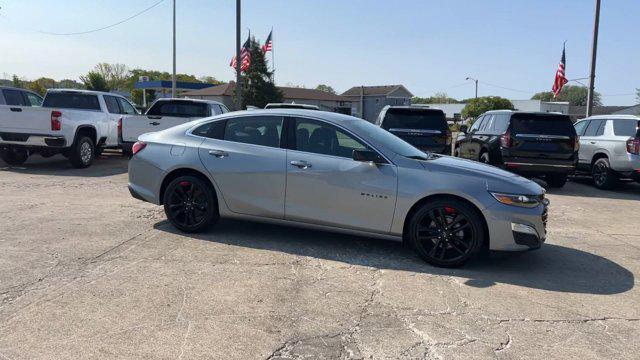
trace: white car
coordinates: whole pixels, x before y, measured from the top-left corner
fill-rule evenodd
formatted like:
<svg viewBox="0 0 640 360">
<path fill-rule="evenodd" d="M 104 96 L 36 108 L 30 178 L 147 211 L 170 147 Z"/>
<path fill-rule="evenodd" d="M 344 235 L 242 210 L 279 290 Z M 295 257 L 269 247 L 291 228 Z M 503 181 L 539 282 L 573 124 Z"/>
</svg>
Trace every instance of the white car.
<svg viewBox="0 0 640 360">
<path fill-rule="evenodd" d="M 8 165 L 19 165 L 25 162 L 31 154 L 40 153 L 45 158 L 60 153 L 67 157 L 75 168 L 84 168 L 90 166 L 95 156 L 105 148 L 118 148 L 117 130 L 118 120 L 125 114 L 137 114 L 138 112 L 128 100 L 118 94 L 83 90 L 52 89 L 47 91 L 41 107 L 0 105 L 0 156 Z"/>
<path fill-rule="evenodd" d="M 145 133 L 155 132 L 198 119 L 218 115 L 229 112 L 228 108 L 224 104 L 214 101 L 194 99 L 180 99 L 169 98 L 156 100 L 144 115 L 130 115 L 122 117 L 118 123 L 118 135 L 119 143 L 125 154 L 131 154 L 132 145 L 137 141 L 139 136 Z"/>
</svg>

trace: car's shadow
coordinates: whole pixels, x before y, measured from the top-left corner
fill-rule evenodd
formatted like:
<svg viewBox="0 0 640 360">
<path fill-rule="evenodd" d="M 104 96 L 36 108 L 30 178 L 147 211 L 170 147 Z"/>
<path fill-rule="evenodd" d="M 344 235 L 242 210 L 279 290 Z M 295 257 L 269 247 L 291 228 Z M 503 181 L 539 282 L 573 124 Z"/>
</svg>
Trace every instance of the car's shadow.
<svg viewBox="0 0 640 360">
<path fill-rule="evenodd" d="M 166 221 L 155 223 L 155 228 L 161 231 L 183 235 L 202 240 L 263 250 L 274 251 L 383 269 L 454 276 L 467 278 L 466 285 L 474 287 L 488 287 L 501 283 L 559 292 L 597 294 L 615 294 L 625 292 L 634 287 L 634 275 L 624 267 L 604 257 L 579 250 L 552 244 L 546 244 L 539 250 L 521 253 L 493 253 L 486 257 L 480 257 L 458 269 L 446 269 L 433 267 L 427 264 L 407 246 L 396 242 L 304 229 L 259 223 L 223 220 L 210 231 L 200 234 L 183 234 Z"/>
<path fill-rule="evenodd" d="M 601 190 L 595 187 L 595 186 L 590 178 L 582 176 L 576 176 L 571 178 L 565 187 L 558 189 L 549 189 L 549 193 L 567 196 L 571 196 L 589 198 L 601 198 L 617 200 L 640 200 L 640 184 L 636 182 L 626 181 L 622 181 L 611 190 Z"/>
<path fill-rule="evenodd" d="M 27 174 L 69 177 L 99 177 L 123 174 L 128 171 L 128 158 L 124 157 L 121 152 L 115 151 L 105 151 L 100 157 L 96 158 L 90 167 L 83 169 L 77 169 L 73 168 L 67 159 L 61 155 L 56 155 L 49 158 L 44 158 L 39 155 L 32 155 L 24 164 L 17 166 L 9 166 L 0 159 L 0 171 L 7 171 Z"/>
</svg>

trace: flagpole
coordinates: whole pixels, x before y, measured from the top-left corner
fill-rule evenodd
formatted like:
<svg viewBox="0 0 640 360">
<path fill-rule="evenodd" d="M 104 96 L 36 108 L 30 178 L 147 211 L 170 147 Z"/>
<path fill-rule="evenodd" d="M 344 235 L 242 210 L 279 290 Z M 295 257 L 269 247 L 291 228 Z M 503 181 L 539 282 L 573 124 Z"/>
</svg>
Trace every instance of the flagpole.
<svg viewBox="0 0 640 360">
<path fill-rule="evenodd" d="M 271 33 L 271 44 L 272 50 L 271 48 L 272 56 L 272 72 L 273 70 L 272 79 L 273 83 L 275 84 L 275 62 L 274 49 L 273 45 L 274 43 L 273 32 L 273 28 L 272 26 Z"/>
<path fill-rule="evenodd" d="M 241 55 L 240 45 L 241 29 L 241 0 L 237 0 L 236 3 L 236 110 L 241 110 L 241 106 L 242 102 L 241 97 Z"/>
</svg>

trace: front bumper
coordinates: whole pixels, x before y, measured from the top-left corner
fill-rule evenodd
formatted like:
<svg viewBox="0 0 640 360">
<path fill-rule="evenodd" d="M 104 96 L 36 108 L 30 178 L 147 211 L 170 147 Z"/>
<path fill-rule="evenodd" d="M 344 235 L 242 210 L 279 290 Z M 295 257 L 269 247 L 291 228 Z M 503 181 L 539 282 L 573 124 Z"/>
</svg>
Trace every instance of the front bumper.
<svg viewBox="0 0 640 360">
<path fill-rule="evenodd" d="M 548 209 L 546 205 L 540 205 L 535 208 L 523 208 L 497 203 L 485 209 L 484 213 L 488 226 L 490 243 L 489 244 L 490 250 L 505 251 L 521 251 L 535 249 L 539 248 L 546 240 L 546 226 L 548 213 Z"/>
</svg>

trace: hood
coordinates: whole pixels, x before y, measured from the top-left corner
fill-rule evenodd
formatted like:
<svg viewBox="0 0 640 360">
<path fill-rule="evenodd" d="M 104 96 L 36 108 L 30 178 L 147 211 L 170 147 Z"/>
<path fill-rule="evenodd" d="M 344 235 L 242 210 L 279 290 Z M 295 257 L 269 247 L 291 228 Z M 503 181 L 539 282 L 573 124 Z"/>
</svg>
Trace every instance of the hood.
<svg viewBox="0 0 640 360">
<path fill-rule="evenodd" d="M 469 176 L 486 182 L 487 189 L 492 191 L 519 194 L 534 195 L 538 195 L 544 193 L 544 189 L 534 182 L 518 175 L 501 169 L 494 166 L 488 165 L 474 161 L 448 156 L 441 156 L 427 161 L 420 161 L 426 170 L 440 172 L 448 173 L 459 176 Z"/>
</svg>

